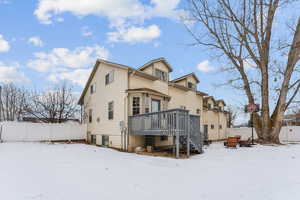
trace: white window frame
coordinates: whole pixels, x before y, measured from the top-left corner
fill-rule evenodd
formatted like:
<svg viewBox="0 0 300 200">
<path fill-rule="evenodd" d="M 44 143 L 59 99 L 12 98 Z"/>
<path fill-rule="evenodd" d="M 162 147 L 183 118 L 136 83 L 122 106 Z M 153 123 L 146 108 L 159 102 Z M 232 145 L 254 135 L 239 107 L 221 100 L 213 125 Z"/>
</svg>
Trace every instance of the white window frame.
<svg viewBox="0 0 300 200">
<path fill-rule="evenodd" d="M 96 83 L 92 83 L 94 84 L 91 84 L 90 89 L 90 94 L 92 94 L 96 93 Z"/>
<path fill-rule="evenodd" d="M 134 96 L 132 99 L 132 115 L 142 114 L 141 113 L 141 98 L 138 96 Z M 139 112 L 136 114 L 134 114 L 134 109 L 138 109 Z M 138 99 L 138 105 L 135 105 L 135 99 Z"/>
<path fill-rule="evenodd" d="M 88 122 L 91 123 L 92 123 L 93 119 L 92 121 L 93 117 L 93 113 L 92 115 L 93 111 L 94 110 L 90 109 L 89 109 L 88 113 L 89 111 L 88 116 Z"/>
<path fill-rule="evenodd" d="M 114 101 L 110 101 L 109 103 L 108 101 L 108 120 L 113 120 L 114 118 Z M 111 114 L 112 112 L 112 116 Z M 111 105 L 113 106 L 110 106 Z"/>
<path fill-rule="evenodd" d="M 105 85 L 107 85 L 111 84 L 114 80 L 114 70 L 111 71 L 105 75 Z M 108 81 L 107 79 L 108 76 Z"/>
<path fill-rule="evenodd" d="M 155 69 L 155 76 L 161 80 L 164 81 L 168 81 L 168 73 L 163 71 L 159 69 Z"/>
</svg>

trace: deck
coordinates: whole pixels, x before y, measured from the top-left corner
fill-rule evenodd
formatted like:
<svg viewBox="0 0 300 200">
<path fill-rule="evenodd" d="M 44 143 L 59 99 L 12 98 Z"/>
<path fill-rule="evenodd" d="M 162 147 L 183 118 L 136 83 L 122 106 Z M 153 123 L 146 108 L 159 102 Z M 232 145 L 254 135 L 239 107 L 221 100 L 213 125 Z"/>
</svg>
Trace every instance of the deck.
<svg viewBox="0 0 300 200">
<path fill-rule="evenodd" d="M 129 134 L 138 135 L 166 136 L 173 136 L 177 139 L 175 140 L 176 152 L 178 158 L 180 145 L 185 145 L 187 149 L 187 153 L 190 154 L 190 145 L 199 152 L 202 153 L 202 138 L 200 130 L 200 117 L 195 115 L 190 115 L 188 110 L 176 109 L 164 110 L 166 111 L 155 112 L 130 116 L 128 125 L 129 129 Z"/>
</svg>

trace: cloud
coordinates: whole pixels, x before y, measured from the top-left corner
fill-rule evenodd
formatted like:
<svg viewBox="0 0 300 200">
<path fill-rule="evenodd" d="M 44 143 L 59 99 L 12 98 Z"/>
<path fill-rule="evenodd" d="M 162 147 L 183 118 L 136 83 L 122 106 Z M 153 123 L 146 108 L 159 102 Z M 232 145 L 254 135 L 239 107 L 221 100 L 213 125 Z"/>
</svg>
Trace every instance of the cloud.
<svg viewBox="0 0 300 200">
<path fill-rule="evenodd" d="M 145 43 L 151 41 L 156 38 L 158 38 L 161 34 L 161 32 L 158 26 L 156 25 L 151 25 L 147 27 L 131 27 L 127 29 L 121 29 L 116 32 L 109 32 L 108 35 L 107 33 L 109 42 L 121 42 L 134 43 L 141 42 Z"/>
<path fill-rule="evenodd" d="M 63 22 L 65 20 L 63 19 L 65 18 L 60 17 L 56 18 L 56 21 L 59 22 Z"/>
<path fill-rule="evenodd" d="M 151 0 L 147 1 L 141 0 L 93 0 L 89 1 L 85 0 L 77 0 L 75 4 L 73 0 L 40 0 L 34 13 L 40 23 L 46 24 L 50 24 L 54 22 L 57 16 L 67 12 L 79 17 L 83 17 L 91 15 L 102 17 L 106 18 L 109 22 L 109 28 L 113 29 L 108 35 L 108 41 L 123 42 L 129 41 L 131 43 L 144 42 L 150 40 L 153 38 L 159 37 L 160 33 L 158 26 L 154 25 L 150 26 L 153 35 L 147 35 L 145 29 L 150 27 L 143 27 L 145 20 L 158 17 L 162 18 L 179 19 L 183 10 L 178 8 L 180 0 Z M 91 31 L 87 31 L 82 34 L 86 36 L 91 36 Z"/>
<path fill-rule="evenodd" d="M 0 82 L 4 83 L 8 83 L 12 82 L 17 83 L 23 83 L 30 82 L 30 80 L 26 77 L 24 73 L 19 70 L 19 65 L 17 64 L 10 66 L 8 66 L 0 62 Z"/>
<path fill-rule="evenodd" d="M 0 36 L 0 53 L 3 52 L 8 52 L 10 49 L 10 44 L 9 46 L 8 40 L 7 42 L 1 34 Z"/>
<path fill-rule="evenodd" d="M 109 57 L 109 52 L 105 48 L 98 45 L 90 46 L 78 47 L 73 50 L 66 48 L 53 48 L 49 53 L 43 52 L 38 52 L 34 54 L 35 59 L 29 61 L 27 65 L 31 68 L 41 72 L 54 71 L 64 71 L 71 68 L 84 68 L 91 65 L 93 63 L 99 58 L 106 59 Z"/>
<path fill-rule="evenodd" d="M 64 72 L 51 74 L 48 76 L 48 80 L 53 82 L 68 81 L 74 84 L 76 84 L 82 87 L 84 87 L 91 72 L 92 67 L 88 69 L 77 69 L 73 71 Z"/>
<path fill-rule="evenodd" d="M 67 12 L 71 13 L 76 16 L 82 16 L 93 15 L 107 17 L 113 24 L 116 22 L 131 20 L 142 20 L 153 17 L 176 17 L 177 7 L 181 0 L 151 0 L 149 4 L 145 4 L 138 0 L 95 0 L 91 1 L 83 0 L 77 0 L 75 4 L 73 0 L 40 0 L 36 9 L 34 13 L 41 23 L 46 24 L 53 23 L 52 18 L 57 15 Z"/>
<path fill-rule="evenodd" d="M 216 69 L 212 66 L 211 66 L 209 61 L 207 60 L 200 62 L 197 66 L 197 68 L 199 71 L 207 73 L 208 72 L 214 71 Z"/>
<path fill-rule="evenodd" d="M 28 43 L 38 47 L 42 47 L 44 44 L 42 40 L 41 41 L 40 37 L 36 36 L 34 37 L 32 37 L 28 39 Z"/>
<path fill-rule="evenodd" d="M 93 32 L 88 28 L 90 27 L 85 26 L 81 28 L 82 35 L 88 37 L 88 36 L 92 36 L 93 34 Z"/>
</svg>

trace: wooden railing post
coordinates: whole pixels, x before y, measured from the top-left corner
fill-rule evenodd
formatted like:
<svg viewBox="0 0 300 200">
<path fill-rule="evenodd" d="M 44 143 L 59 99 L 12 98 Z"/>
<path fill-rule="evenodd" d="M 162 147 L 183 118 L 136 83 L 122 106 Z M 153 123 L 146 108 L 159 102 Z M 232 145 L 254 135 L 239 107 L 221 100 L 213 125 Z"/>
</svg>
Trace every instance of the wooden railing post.
<svg viewBox="0 0 300 200">
<path fill-rule="evenodd" d="M 175 130 L 176 136 L 176 158 L 179 158 L 180 157 L 179 152 L 180 154 L 179 149 L 180 151 L 179 147 L 180 149 L 179 142 L 179 115 L 177 110 L 176 112 L 176 123 L 175 128 L 176 126 Z"/>
<path fill-rule="evenodd" d="M 190 155 L 190 137 L 191 129 L 190 125 L 191 127 L 190 121 L 190 117 L 188 113 L 186 116 L 187 124 L 186 122 L 187 126 L 187 157 L 191 156 Z"/>
</svg>

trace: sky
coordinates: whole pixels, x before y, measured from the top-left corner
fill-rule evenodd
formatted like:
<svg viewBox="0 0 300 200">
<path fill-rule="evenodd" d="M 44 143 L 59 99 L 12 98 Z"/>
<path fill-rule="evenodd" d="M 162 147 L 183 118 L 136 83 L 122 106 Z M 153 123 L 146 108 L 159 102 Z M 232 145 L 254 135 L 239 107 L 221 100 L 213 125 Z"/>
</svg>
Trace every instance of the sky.
<svg viewBox="0 0 300 200">
<path fill-rule="evenodd" d="M 246 103 L 241 92 L 227 88 L 215 86 L 225 81 L 227 76 L 217 70 L 220 65 L 210 52 L 201 48 L 191 45 L 194 41 L 179 18 L 184 14 L 184 3 L 179 0 L 81 0 L 75 1 L 71 0 L 0 0 L 0 83 L 7 83 L 12 82 L 27 88 L 43 89 L 61 82 L 66 81 L 73 85 L 74 91 L 80 93 L 97 58 L 100 58 L 137 68 L 152 59 L 165 57 L 174 69 L 171 75 L 171 79 L 193 72 L 197 75 L 200 81 L 198 89 L 211 95 L 218 99 L 223 98 L 228 105 L 241 106 Z"/>
</svg>

